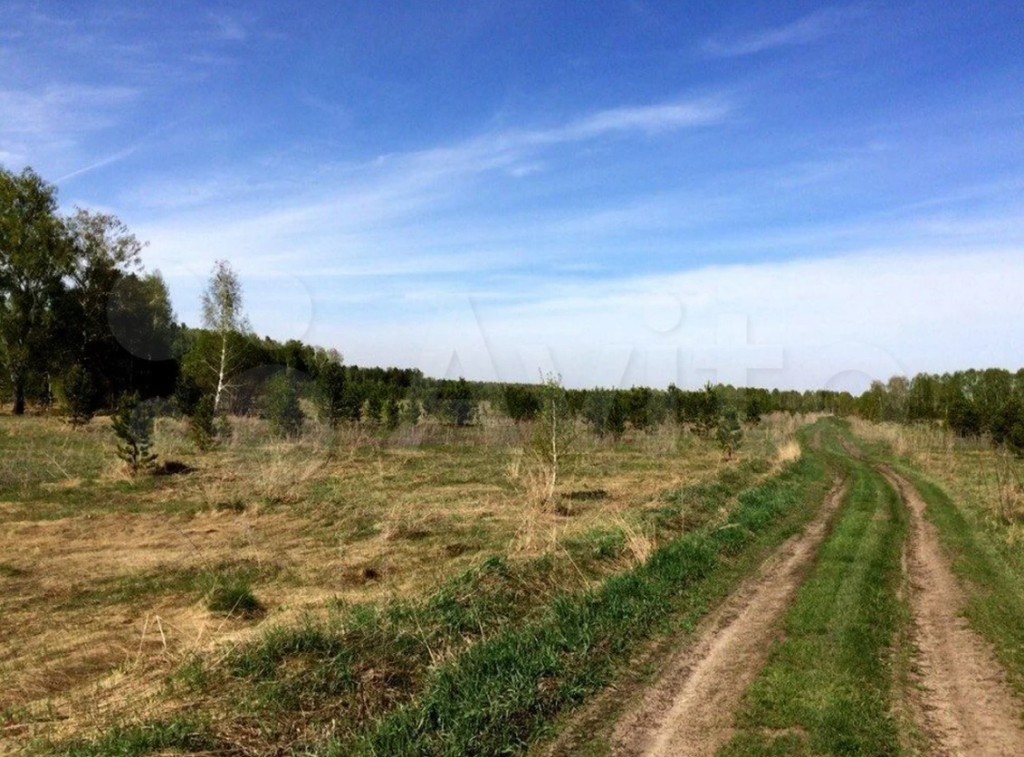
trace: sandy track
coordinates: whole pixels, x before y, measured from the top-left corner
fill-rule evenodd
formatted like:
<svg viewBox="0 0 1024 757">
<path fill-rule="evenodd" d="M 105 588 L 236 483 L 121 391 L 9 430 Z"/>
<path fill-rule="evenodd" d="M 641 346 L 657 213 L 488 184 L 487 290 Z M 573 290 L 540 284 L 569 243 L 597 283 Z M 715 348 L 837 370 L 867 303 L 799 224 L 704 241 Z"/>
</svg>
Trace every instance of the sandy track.
<svg viewBox="0 0 1024 757">
<path fill-rule="evenodd" d="M 735 712 L 744 694 L 764 664 L 772 641 L 776 637 L 784 614 L 794 599 L 808 567 L 815 557 L 844 498 L 846 488 L 838 485 L 830 494 L 812 523 L 801 533 L 788 540 L 762 567 L 758 574 L 743 585 L 708 620 L 697 642 L 670 661 L 661 677 L 617 727 L 612 740 L 613 753 L 617 755 L 670 755 L 674 757 L 713 754 L 732 737 Z"/>
<path fill-rule="evenodd" d="M 930 742 L 929 755 L 1024 755 L 1024 729 L 1021 725 L 1022 702 L 1014 696 L 989 645 L 971 629 L 961 613 L 966 598 L 939 545 L 937 529 L 924 515 L 926 505 L 914 487 L 890 469 L 883 467 L 882 472 L 900 493 L 910 512 L 911 524 L 907 564 L 911 586 L 910 601 L 913 617 L 913 638 L 916 649 L 916 691 L 912 692 L 912 707 Z"/>
</svg>

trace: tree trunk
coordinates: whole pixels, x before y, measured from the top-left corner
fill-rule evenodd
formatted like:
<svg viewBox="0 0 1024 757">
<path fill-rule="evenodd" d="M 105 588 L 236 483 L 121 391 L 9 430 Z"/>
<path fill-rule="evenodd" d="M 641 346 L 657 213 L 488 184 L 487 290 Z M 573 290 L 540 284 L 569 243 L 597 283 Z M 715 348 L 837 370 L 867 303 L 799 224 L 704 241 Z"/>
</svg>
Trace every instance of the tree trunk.
<svg viewBox="0 0 1024 757">
<path fill-rule="evenodd" d="M 14 415 L 24 415 L 26 408 L 26 400 L 25 381 L 23 376 L 12 376 L 13 389 L 14 393 L 14 401 L 12 411 Z"/>
<path fill-rule="evenodd" d="M 214 413 L 218 411 L 224 384 L 227 356 L 227 333 L 222 334 L 222 340 L 220 360 L 218 375 L 218 383 L 214 399 Z"/>
<path fill-rule="evenodd" d="M 551 465 L 549 482 L 548 497 L 549 501 L 553 500 L 557 484 L 558 466 L 557 414 L 557 410 L 552 402 L 551 435 L 551 457 L 550 461 Z"/>
</svg>

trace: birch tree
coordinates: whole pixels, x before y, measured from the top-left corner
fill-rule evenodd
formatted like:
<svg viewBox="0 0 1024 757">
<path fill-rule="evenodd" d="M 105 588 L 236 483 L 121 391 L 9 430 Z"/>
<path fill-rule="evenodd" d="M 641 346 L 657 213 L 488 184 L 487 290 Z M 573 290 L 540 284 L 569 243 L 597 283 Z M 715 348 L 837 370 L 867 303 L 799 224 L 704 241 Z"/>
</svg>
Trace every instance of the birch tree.
<svg viewBox="0 0 1024 757">
<path fill-rule="evenodd" d="M 207 365 L 216 374 L 216 388 L 214 394 L 214 411 L 218 411 L 226 391 L 230 389 L 235 360 L 232 344 L 233 339 L 249 331 L 250 327 L 243 310 L 243 296 L 240 280 L 227 261 L 221 260 L 215 263 L 208 285 L 202 296 L 202 317 L 204 326 L 216 335 L 219 347 L 216 357 Z"/>
<path fill-rule="evenodd" d="M 534 450 L 543 465 L 545 476 L 546 499 L 550 502 L 554 498 L 559 478 L 560 469 L 564 468 L 572 448 L 575 437 L 575 425 L 560 377 L 556 375 L 550 374 L 545 377 L 540 389 L 541 398 L 540 409 L 534 428 Z"/>
</svg>

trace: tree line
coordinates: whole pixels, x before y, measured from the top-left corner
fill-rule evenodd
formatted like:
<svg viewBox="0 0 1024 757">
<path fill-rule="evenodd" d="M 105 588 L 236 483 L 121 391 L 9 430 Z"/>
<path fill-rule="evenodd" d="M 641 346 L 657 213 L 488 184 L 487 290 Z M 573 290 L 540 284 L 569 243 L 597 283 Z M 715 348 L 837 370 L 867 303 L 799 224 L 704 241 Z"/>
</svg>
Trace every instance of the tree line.
<svg viewBox="0 0 1024 757">
<path fill-rule="evenodd" d="M 321 419 L 332 424 L 353 422 L 390 428 L 417 423 L 421 413 L 456 426 L 472 425 L 483 405 L 520 422 L 532 420 L 541 410 L 541 387 L 432 379 L 413 369 L 344 366 L 340 353 L 293 340 L 280 342 L 254 334 L 246 318 L 241 281 L 225 260 L 216 262 L 202 300 L 202 329 L 177 322 L 166 285 L 159 272 L 146 272 L 142 260 L 143 245 L 116 216 L 79 209 L 67 216 L 59 213 L 56 188 L 28 168 L 18 175 L 0 168 L 0 391 L 19 415 L 30 405 L 61 408 L 73 422 L 86 422 L 95 412 L 116 410 L 127 395 L 138 401 L 165 399 L 170 410 L 188 416 L 271 415 L 285 418 L 281 429 L 296 431 L 302 420 L 301 400 L 312 401 Z M 672 386 L 666 392 L 649 388 L 569 390 L 566 395 L 569 413 L 590 423 L 597 434 L 619 436 L 628 428 L 647 431 L 670 419 L 705 432 L 716 426 L 722 407 L 742 407 L 748 421 L 775 410 L 804 411 L 825 409 L 838 401 L 831 393 L 803 393 L 717 387 L 689 393 Z"/>
<path fill-rule="evenodd" d="M 161 400 L 168 411 L 194 418 L 198 437 L 215 434 L 215 419 L 255 413 L 273 419 L 275 428 L 286 434 L 299 431 L 309 406 L 328 424 L 354 423 L 390 429 L 417 424 L 422 414 L 457 427 L 474 424 L 483 407 L 519 423 L 533 422 L 544 410 L 546 386 L 432 379 L 413 369 L 346 366 L 338 352 L 292 340 L 281 342 L 254 334 L 246 318 L 242 284 L 227 261 L 216 262 L 202 300 L 202 328 L 177 323 L 166 284 L 158 271 L 146 272 L 142 262 L 143 245 L 116 216 L 79 209 L 67 215 L 59 213 L 56 188 L 27 168 L 18 175 L 0 167 L 0 394 L 19 415 L 30 405 L 60 408 L 73 423 L 85 423 L 94 413 Z M 620 437 L 628 428 L 641 433 L 671 422 L 707 436 L 728 416 L 754 423 L 771 412 L 856 414 L 875 421 L 940 422 L 960 436 L 987 438 L 1024 454 L 1024 373 L 993 369 L 877 381 L 862 396 L 830 391 L 788 391 L 708 385 L 699 390 L 647 388 L 563 390 L 566 417 L 585 422 L 598 436 Z"/>
<path fill-rule="evenodd" d="M 869 420 L 907 423 L 924 422 L 941 424 L 961 438 L 988 438 L 994 445 L 1008 449 L 1019 455 L 1024 455 L 1024 368 L 1015 373 L 1002 369 L 958 371 L 939 375 L 923 373 L 909 379 L 901 376 L 891 378 L 887 383 L 875 382 L 856 402 L 855 413 Z"/>
<path fill-rule="evenodd" d="M 177 375 L 172 357 L 178 335 L 166 285 L 158 273 L 145 273 L 141 263 L 142 244 L 114 216 L 79 209 L 67 217 L 58 213 L 55 188 L 28 169 L 17 175 L 0 168 L 0 365 L 0 388 L 11 400 L 14 414 L 24 414 L 27 403 L 50 404 L 57 400 L 92 406 L 110 406 L 125 392 L 136 391 L 152 396 L 171 393 Z"/>
</svg>

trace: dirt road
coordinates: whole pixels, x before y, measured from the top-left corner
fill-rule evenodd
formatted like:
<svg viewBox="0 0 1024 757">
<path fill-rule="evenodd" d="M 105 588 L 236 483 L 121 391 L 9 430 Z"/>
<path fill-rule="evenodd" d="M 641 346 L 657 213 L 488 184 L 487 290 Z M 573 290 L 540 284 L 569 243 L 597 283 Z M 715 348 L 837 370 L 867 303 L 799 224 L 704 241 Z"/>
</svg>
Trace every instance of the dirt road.
<svg viewBox="0 0 1024 757">
<path fill-rule="evenodd" d="M 845 497 L 846 487 L 836 486 L 811 524 L 800 534 L 790 539 L 745 583 L 702 623 L 695 640 L 664 663 L 653 685 L 639 685 L 609 694 L 618 697 L 633 695 L 635 699 L 606 742 L 615 756 L 679 756 L 716 754 L 735 734 L 735 716 L 748 689 L 765 665 L 768 653 Z M 916 488 L 886 465 L 877 466 L 905 503 L 909 517 L 909 532 L 902 563 L 907 590 L 901 594 L 911 609 L 910 648 L 912 670 L 908 687 L 898 694 L 897 706 L 907 729 L 905 747 L 931 755 L 1024 756 L 1023 701 L 1014 693 L 990 645 L 970 627 L 963 615 L 967 597 L 941 545 L 935 525 L 925 517 L 926 506 Z M 589 725 L 601 730 L 601 705 L 594 707 L 550 754 L 562 755 Z M 849 454 L 866 463 L 861 453 L 850 445 Z"/>
<path fill-rule="evenodd" d="M 800 534 L 792 538 L 766 562 L 756 577 L 746 583 L 709 618 L 697 643 L 671 660 L 662 676 L 618 726 L 613 736 L 613 752 L 617 755 L 670 755 L 674 757 L 714 754 L 732 735 L 733 717 L 743 695 L 763 665 L 786 610 L 792 602 L 807 570 L 828 532 L 829 527 L 845 496 L 845 487 L 837 486 L 830 494 L 814 521 Z"/>
<path fill-rule="evenodd" d="M 1024 730 L 1021 725 L 1022 702 L 1014 696 L 990 647 L 971 629 L 962 615 L 965 597 L 940 546 L 936 528 L 925 516 L 925 504 L 914 487 L 890 469 L 883 467 L 882 472 L 901 495 L 911 514 L 911 530 L 906 561 L 911 587 L 910 601 L 913 618 L 913 639 L 917 652 L 916 691 L 912 692 L 912 709 L 931 743 L 927 753 L 936 755 L 1024 755 Z"/>
</svg>

